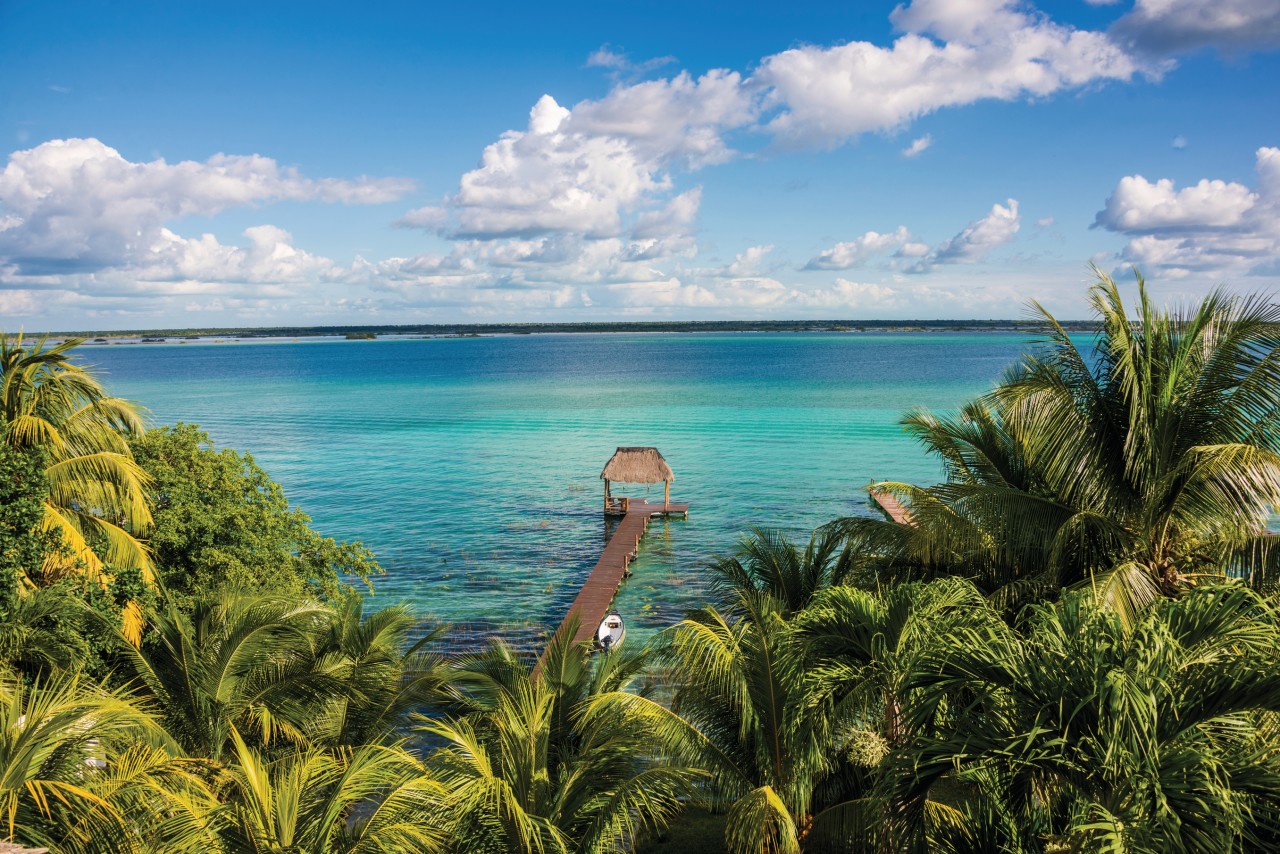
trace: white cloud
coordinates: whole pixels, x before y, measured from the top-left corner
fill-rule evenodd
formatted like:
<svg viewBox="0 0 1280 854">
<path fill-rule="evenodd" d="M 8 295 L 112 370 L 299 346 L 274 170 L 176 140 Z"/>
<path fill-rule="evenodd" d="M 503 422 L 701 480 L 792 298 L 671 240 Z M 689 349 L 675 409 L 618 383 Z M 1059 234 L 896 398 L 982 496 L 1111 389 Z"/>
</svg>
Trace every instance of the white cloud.
<svg viewBox="0 0 1280 854">
<path fill-rule="evenodd" d="M 160 229 L 135 272 L 138 278 L 148 281 L 197 281 L 207 283 L 301 283 L 341 277 L 344 273 L 330 259 L 308 253 L 292 245 L 292 235 L 273 225 L 249 227 L 243 233 L 249 242 L 247 247 L 222 245 L 209 233 L 193 239 L 184 238 L 165 228 Z"/>
<path fill-rule="evenodd" d="M 1276 274 L 1276 258 L 1280 256 L 1280 148 L 1264 147 L 1256 151 L 1257 186 L 1253 190 L 1239 183 L 1205 179 L 1179 190 L 1170 178 L 1151 182 L 1139 175 L 1122 178 L 1095 220 L 1095 225 L 1131 237 L 1121 253 L 1122 260 L 1160 276 L 1177 277 L 1199 272 L 1207 277 L 1228 278 L 1251 274 Z"/>
<path fill-rule="evenodd" d="M 687 234 L 693 226 L 701 203 L 702 191 L 700 187 L 680 194 L 671 199 L 665 206 L 658 210 L 647 211 L 637 216 L 631 230 L 632 236 L 637 239 L 668 238 Z"/>
<path fill-rule="evenodd" d="M 808 306 L 834 310 L 879 309 L 898 307 L 899 289 L 874 283 L 861 283 L 838 277 L 830 288 L 797 294 L 796 301 Z"/>
<path fill-rule="evenodd" d="M 668 55 L 637 62 L 632 61 L 624 51 L 617 50 L 606 44 L 591 53 L 586 60 L 586 66 L 607 69 L 615 78 L 622 75 L 636 76 L 645 74 L 656 69 L 676 62 L 676 58 Z"/>
<path fill-rule="evenodd" d="M 751 91 L 738 73 L 717 68 L 696 79 L 684 71 L 672 78 L 616 87 L 603 99 L 578 103 L 572 110 L 570 128 L 575 132 L 627 141 L 645 159 L 661 166 L 678 165 L 692 169 L 729 160 L 733 155 L 723 139 L 724 132 L 750 124 L 756 117 L 756 106 Z"/>
<path fill-rule="evenodd" d="M 670 175 L 674 169 L 691 170 L 730 159 L 732 153 L 721 135 L 727 129 L 744 126 L 754 120 L 754 104 L 737 73 L 717 70 L 695 79 L 685 72 L 668 79 L 615 87 L 606 97 L 565 108 L 547 94 L 534 105 L 525 131 L 509 131 L 485 149 L 480 167 L 461 176 L 458 189 L 440 204 L 410 211 L 397 224 L 436 230 L 455 238 L 487 240 L 555 234 L 575 234 L 594 239 L 614 238 L 629 232 L 637 239 L 670 239 L 689 235 L 702 194 L 699 188 L 678 192 Z M 619 61 L 603 54 L 596 57 L 597 64 Z"/>
<path fill-rule="evenodd" d="M 931 134 L 926 135 L 913 140 L 909 146 L 901 151 L 904 157 L 912 158 L 923 152 L 931 146 L 933 140 Z"/>
<path fill-rule="evenodd" d="M 694 190 L 667 200 L 673 184 L 665 170 L 672 157 L 700 147 L 696 141 L 660 138 L 679 133 L 680 125 L 661 127 L 669 117 L 656 107 L 653 116 L 631 115 L 629 128 L 621 127 L 621 115 L 611 127 L 600 101 L 584 108 L 590 117 L 581 119 L 546 95 L 532 109 L 526 131 L 510 131 L 485 149 L 481 167 L 462 176 L 457 192 L 446 199 L 445 207 L 413 210 L 400 223 L 440 229 L 449 215 L 448 233 L 464 239 L 490 239 L 570 232 L 594 238 L 616 237 L 624 232 L 628 220 L 638 213 L 637 230 L 652 237 L 665 226 L 686 226 L 696 212 L 700 194 Z M 654 212 L 653 205 L 666 201 L 668 209 Z M 664 141 L 672 146 L 663 151 Z"/>
<path fill-rule="evenodd" d="M 27 289 L 14 289 L 10 290 L 0 289 L 0 316 L 11 318 L 33 315 L 42 308 L 46 307 L 47 294 Z M 5 329 L 7 333 L 12 329 Z"/>
<path fill-rule="evenodd" d="M 754 276 L 760 274 L 763 261 L 766 255 L 773 251 L 774 245 L 751 246 L 743 252 L 737 254 L 734 261 L 725 267 L 719 274 L 725 277 L 734 278 Z"/>
<path fill-rule="evenodd" d="M 1005 205 L 996 203 L 985 217 L 970 223 L 957 235 L 928 252 L 911 270 L 916 273 L 925 272 L 937 265 L 975 263 L 983 261 L 992 250 L 1012 241 L 1020 229 L 1017 199 L 1008 199 Z"/>
<path fill-rule="evenodd" d="M 1121 233 L 1169 232 L 1184 229 L 1222 229 L 1239 225 L 1258 201 L 1258 195 L 1239 183 L 1203 179 L 1195 185 L 1177 191 L 1172 179 L 1159 179 L 1154 184 L 1140 175 L 1123 177 L 1096 218 L 1096 224 Z"/>
<path fill-rule="evenodd" d="M 1055 224 L 1056 220 L 1055 216 L 1049 215 L 1036 220 L 1037 227 L 1042 228 L 1047 228 L 1051 227 Z"/>
<path fill-rule="evenodd" d="M 1271 49 L 1280 47 L 1280 5 L 1273 0 L 1136 0 L 1134 8 L 1117 22 L 1112 31 L 1120 38 L 1129 40 L 1140 49 L 1159 54 L 1170 54 L 1210 47 L 1227 54 L 1255 49 Z"/>
<path fill-rule="evenodd" d="M 1182 135 L 1178 135 L 1171 141 L 1171 145 L 1174 149 L 1181 150 L 1186 148 L 1188 144 L 1188 141 L 1186 137 Z"/>
<path fill-rule="evenodd" d="M 485 149 L 481 167 L 462 176 L 457 193 L 448 199 L 448 207 L 457 220 L 453 233 L 463 238 L 488 238 L 537 235 L 552 232 L 571 232 L 606 238 L 621 233 L 623 214 L 670 187 L 670 180 L 623 139 L 577 133 L 566 126 L 571 113 L 546 95 L 532 109 L 527 131 L 510 131 Z"/>
<path fill-rule="evenodd" d="M 897 128 L 933 111 L 987 99 L 1005 100 L 1047 96 L 1061 90 L 1107 80 L 1127 80 L 1143 70 L 1129 54 L 1102 33 L 1076 30 L 1053 22 L 1008 0 L 971 0 L 962 4 L 941 0 L 920 0 L 897 8 L 890 18 L 905 33 L 887 49 L 864 41 L 830 47 L 802 46 L 763 59 L 755 81 L 771 88 L 765 102 L 781 110 L 767 125 L 782 141 L 810 145 L 835 145 L 865 132 Z"/>
<path fill-rule="evenodd" d="M 884 253 L 896 246 L 900 247 L 909 243 L 910 235 L 905 226 L 899 226 L 895 231 L 887 233 L 869 231 L 851 241 L 838 243 L 834 246 L 822 251 L 806 263 L 804 270 L 844 270 L 863 264 L 870 258 Z"/>
<path fill-rule="evenodd" d="M 402 179 L 312 180 L 265 157 L 216 155 L 203 163 L 188 161 L 170 164 L 161 159 L 147 163 L 130 162 L 97 139 L 52 140 L 30 149 L 12 153 L 0 177 L 0 261 L 14 265 L 19 275 L 87 271 L 145 263 L 163 225 L 188 215 L 212 215 L 231 208 L 288 199 L 354 203 L 380 203 L 398 198 L 411 188 L 412 183 Z"/>
</svg>

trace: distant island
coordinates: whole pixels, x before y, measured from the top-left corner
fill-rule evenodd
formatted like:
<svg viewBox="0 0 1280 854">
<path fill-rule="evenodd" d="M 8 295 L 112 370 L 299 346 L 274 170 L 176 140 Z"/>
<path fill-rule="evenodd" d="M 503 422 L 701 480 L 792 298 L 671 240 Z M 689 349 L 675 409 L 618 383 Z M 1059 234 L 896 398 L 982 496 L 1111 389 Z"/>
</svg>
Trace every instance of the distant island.
<svg viewBox="0 0 1280 854">
<path fill-rule="evenodd" d="M 1034 322 L 1007 319 L 995 320 L 720 320 L 698 321 L 623 321 L 547 323 L 416 324 L 408 325 L 150 329 L 124 330 L 60 330 L 46 333 L 52 337 L 93 339 L 97 343 L 106 343 L 113 339 L 140 339 L 152 341 L 175 338 L 194 340 L 204 337 L 264 338 L 341 337 L 351 340 L 368 340 L 383 336 L 470 337 L 482 335 L 516 335 L 562 333 L 607 333 L 812 332 L 1030 332 L 1038 328 Z M 1062 324 L 1070 332 L 1092 332 L 1098 329 L 1094 321 L 1066 321 Z"/>
</svg>

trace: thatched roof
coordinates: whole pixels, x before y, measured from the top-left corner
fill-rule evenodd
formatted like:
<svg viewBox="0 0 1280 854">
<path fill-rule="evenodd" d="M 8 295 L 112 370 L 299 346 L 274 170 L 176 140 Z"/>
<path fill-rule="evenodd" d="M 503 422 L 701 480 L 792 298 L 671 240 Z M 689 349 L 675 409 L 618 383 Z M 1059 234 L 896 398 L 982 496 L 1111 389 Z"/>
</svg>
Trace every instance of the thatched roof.
<svg viewBox="0 0 1280 854">
<path fill-rule="evenodd" d="M 675 477 L 671 469 L 659 451 L 653 447 L 619 447 L 602 471 L 601 478 L 609 481 L 646 484 L 667 481 L 674 481 Z"/>
</svg>

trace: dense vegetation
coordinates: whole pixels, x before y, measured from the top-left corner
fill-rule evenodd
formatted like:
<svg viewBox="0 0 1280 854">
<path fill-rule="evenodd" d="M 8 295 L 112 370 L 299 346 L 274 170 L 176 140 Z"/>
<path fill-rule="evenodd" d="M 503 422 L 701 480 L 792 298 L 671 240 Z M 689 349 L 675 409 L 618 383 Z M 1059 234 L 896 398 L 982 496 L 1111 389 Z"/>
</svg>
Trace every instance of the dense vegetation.
<svg viewBox="0 0 1280 854">
<path fill-rule="evenodd" d="M 748 532 L 738 550 L 707 565 L 712 600 L 663 633 L 651 647 L 593 655 L 558 634 L 535 663 L 500 642 L 449 657 L 401 606 L 372 611 L 344 580 L 379 572 L 365 548 L 322 538 L 250 457 L 217 448 L 193 425 L 144 430 L 134 405 L 111 397 L 74 357 L 74 346 L 4 340 L 0 433 L 0 840 L 70 852 L 680 852 L 685 814 L 712 828 L 725 852 L 914 851 L 1271 851 L 1280 847 L 1280 629 L 1275 540 L 1263 531 L 1280 498 L 1280 306 L 1216 294 L 1187 315 L 1168 315 L 1143 298 L 1133 319 L 1106 277 L 1091 292 L 1100 320 L 1095 352 L 1082 353 L 1046 313 L 1043 346 L 957 415 L 909 414 L 904 423 L 945 465 L 947 482 L 929 487 L 882 483 L 907 506 L 910 520 L 837 519 L 802 546 L 764 528 Z"/>
</svg>

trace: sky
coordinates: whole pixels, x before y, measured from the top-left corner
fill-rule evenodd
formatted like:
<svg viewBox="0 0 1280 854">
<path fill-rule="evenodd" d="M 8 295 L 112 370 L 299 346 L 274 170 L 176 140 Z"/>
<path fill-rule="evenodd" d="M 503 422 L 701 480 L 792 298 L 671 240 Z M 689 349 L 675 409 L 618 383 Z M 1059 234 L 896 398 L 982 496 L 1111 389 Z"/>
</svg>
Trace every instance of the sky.
<svg viewBox="0 0 1280 854">
<path fill-rule="evenodd" d="M 1216 286 L 1239 292 L 1276 292 L 1280 273 L 1280 1 L 1266 0 L 1081 0 L 1036 4 L 998 0 L 913 0 L 907 3 L 593 2 L 546 3 L 124 3 L 0 1 L 0 330 L 615 320 L 1019 318 L 1033 299 L 1064 319 L 1088 317 L 1087 288 L 1098 270 L 1131 285 L 1138 270 L 1161 303 L 1188 304 Z"/>
</svg>

